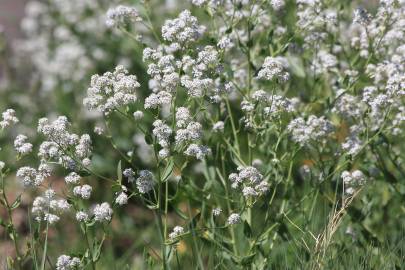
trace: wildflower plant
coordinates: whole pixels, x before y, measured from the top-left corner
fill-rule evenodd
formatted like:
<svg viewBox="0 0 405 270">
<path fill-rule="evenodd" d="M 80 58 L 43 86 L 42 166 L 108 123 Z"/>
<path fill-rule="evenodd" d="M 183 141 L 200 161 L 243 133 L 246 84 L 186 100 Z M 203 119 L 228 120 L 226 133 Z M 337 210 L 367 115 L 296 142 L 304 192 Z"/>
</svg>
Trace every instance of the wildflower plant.
<svg viewBox="0 0 405 270">
<path fill-rule="evenodd" d="M 403 203 L 404 152 L 403 145 L 405 113 L 405 47 L 405 1 L 381 0 L 375 12 L 357 9 L 347 1 L 296 0 L 260 1 L 220 1 L 194 0 L 175 16 L 167 17 L 160 28 L 152 21 L 148 1 L 139 6 L 119 5 L 110 7 L 105 14 L 105 27 L 124 34 L 143 57 L 127 60 L 137 62 L 147 73 L 119 65 L 110 65 L 108 70 L 86 78 L 89 84 L 83 88 L 84 97 L 79 109 L 93 116 L 85 130 L 78 129 L 75 120 L 62 115 L 38 119 L 35 138 L 42 138 L 36 146 L 28 135 L 18 134 L 12 142 L 19 166 L 14 174 L 4 162 L 0 163 L 2 204 L 8 211 L 7 229 L 16 249 L 15 259 L 9 259 L 9 266 L 21 269 L 29 265 L 34 269 L 101 269 L 108 264 L 106 255 L 114 240 L 114 228 L 120 220 L 136 224 L 133 242 L 141 242 L 142 263 L 133 266 L 142 269 L 257 269 L 284 268 L 333 269 L 333 260 L 344 260 L 344 255 L 338 255 L 340 248 L 361 250 L 370 237 L 381 239 L 373 228 L 373 210 L 380 211 L 379 206 L 371 203 L 374 190 L 385 189 L 375 197 L 390 196 L 385 206 Z M 11 212 L 19 206 L 19 199 L 10 203 L 4 185 L 13 175 L 20 181 L 26 193 L 36 193 L 29 208 L 32 235 L 23 255 Z M 69 243 L 57 254 L 49 248 L 54 244 L 47 234 L 71 218 L 85 243 L 75 246 Z M 125 210 L 135 206 L 154 217 L 146 226 L 126 215 Z M 12 108 L 2 114 L 0 125 L 3 132 L 20 122 Z M 390 263 L 381 255 L 371 268 L 389 264 L 391 268 L 400 267 L 400 255 L 394 251 Z M 355 244 L 346 242 L 344 229 L 352 224 L 361 235 Z M 388 225 L 397 230 L 404 224 L 403 208 Z M 130 268 L 132 263 L 119 256 L 112 260 Z M 140 35 L 139 28 L 151 32 L 147 37 Z M 57 177 L 61 178 L 57 189 L 53 187 Z M 152 231 L 151 236 L 143 235 L 146 230 Z M 287 263 L 280 262 L 281 252 Z"/>
</svg>

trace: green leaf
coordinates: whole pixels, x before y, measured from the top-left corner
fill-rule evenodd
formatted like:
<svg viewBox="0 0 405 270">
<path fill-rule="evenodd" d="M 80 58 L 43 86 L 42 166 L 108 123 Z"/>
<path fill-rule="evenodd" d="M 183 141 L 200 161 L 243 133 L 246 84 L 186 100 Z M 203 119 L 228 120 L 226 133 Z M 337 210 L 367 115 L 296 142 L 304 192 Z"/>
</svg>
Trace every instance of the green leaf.
<svg viewBox="0 0 405 270">
<path fill-rule="evenodd" d="M 91 176 L 91 173 L 87 172 L 89 171 L 82 170 L 84 171 L 80 171 L 78 174 L 82 177 L 86 177 Z"/>
<path fill-rule="evenodd" d="M 173 206 L 173 208 L 175 211 L 182 219 L 187 220 L 188 218 L 188 216 L 181 211 L 181 210 L 176 207 L 178 206 Z"/>
<path fill-rule="evenodd" d="M 6 225 L 2 218 L 0 218 L 0 226 L 1 226 L 5 227 Z"/>
<path fill-rule="evenodd" d="M 244 224 L 243 231 L 245 236 L 249 238 L 252 236 L 252 231 L 250 226 L 248 222 L 245 219 Z"/>
<path fill-rule="evenodd" d="M 304 66 L 301 59 L 297 57 L 290 55 L 286 57 L 289 63 L 293 74 L 298 77 L 303 78 L 307 77 L 306 76 Z"/>
<path fill-rule="evenodd" d="M 121 159 L 118 163 L 117 168 L 117 180 L 121 185 L 122 181 L 122 170 Z"/>
<path fill-rule="evenodd" d="M 21 203 L 21 194 L 20 194 L 13 203 L 10 208 L 11 208 L 11 210 L 18 208 Z"/>
<path fill-rule="evenodd" d="M 242 258 L 241 263 L 243 265 L 251 265 L 252 262 L 256 254 L 257 253 L 253 253 L 253 254 L 246 256 Z"/>
<path fill-rule="evenodd" d="M 153 138 L 150 134 L 146 134 L 145 137 L 145 141 L 148 145 L 152 145 L 153 143 Z"/>
<path fill-rule="evenodd" d="M 174 162 L 171 158 L 167 166 L 166 167 L 162 177 L 162 181 L 165 182 L 171 175 L 173 171 L 174 166 Z"/>
</svg>

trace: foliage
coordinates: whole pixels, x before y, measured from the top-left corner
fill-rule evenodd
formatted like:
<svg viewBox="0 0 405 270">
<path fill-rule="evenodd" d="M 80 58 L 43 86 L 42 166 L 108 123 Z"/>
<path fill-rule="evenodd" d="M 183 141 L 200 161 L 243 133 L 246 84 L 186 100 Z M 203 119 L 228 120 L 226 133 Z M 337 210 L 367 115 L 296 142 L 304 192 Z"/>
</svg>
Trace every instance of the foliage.
<svg viewBox="0 0 405 270">
<path fill-rule="evenodd" d="M 0 222 L 16 253 L 3 261 L 11 269 L 273 269 L 401 269 L 404 261 L 404 175 L 405 67 L 405 2 L 401 0 L 381 0 L 377 6 L 358 9 L 356 1 L 312 0 L 224 0 L 193 0 L 189 3 L 176 1 L 172 10 L 159 8 L 159 2 L 147 1 L 122 5 L 100 0 L 29 2 L 23 25 L 28 37 L 16 47 L 16 53 L 1 102 L 5 109 L 0 122 L 1 132 L 0 201 L 6 213 Z M 16 226 L 13 212 L 25 208 L 26 234 Z M 15 182 L 21 183 L 13 200 L 10 195 Z M 30 75 L 24 82 L 15 78 L 25 73 Z M 30 94 L 39 104 L 25 103 Z"/>
</svg>

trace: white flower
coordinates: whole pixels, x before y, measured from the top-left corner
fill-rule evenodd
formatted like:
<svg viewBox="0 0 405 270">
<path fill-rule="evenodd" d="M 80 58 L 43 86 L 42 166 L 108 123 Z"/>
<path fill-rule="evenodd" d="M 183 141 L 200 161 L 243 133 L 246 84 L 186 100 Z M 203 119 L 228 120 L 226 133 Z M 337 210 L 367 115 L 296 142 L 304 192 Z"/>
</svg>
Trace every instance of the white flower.
<svg viewBox="0 0 405 270">
<path fill-rule="evenodd" d="M 292 135 L 293 140 L 301 144 L 301 145 L 305 145 L 313 141 L 318 141 L 326 138 L 331 134 L 333 130 L 333 126 L 331 122 L 323 117 L 317 117 L 313 115 L 308 117 L 307 121 L 300 117 L 295 119 L 290 122 L 287 128 Z"/>
<path fill-rule="evenodd" d="M 65 178 L 65 182 L 69 184 L 78 184 L 79 182 L 81 177 L 76 172 L 72 172 L 68 174 Z"/>
<path fill-rule="evenodd" d="M 71 257 L 67 255 L 62 255 L 58 257 L 56 265 L 56 270 L 72 270 L 77 269 L 81 266 L 81 262 L 79 258 L 75 257 Z"/>
<path fill-rule="evenodd" d="M 134 103 L 137 99 L 135 92 L 138 87 L 140 86 L 135 75 L 127 75 L 128 71 L 121 65 L 115 68 L 114 72 L 107 72 L 102 75 L 93 75 L 91 79 L 91 84 L 87 91 L 87 96 L 83 101 L 84 105 L 90 110 L 96 110 L 107 114 L 119 107 L 120 107 Z"/>
<path fill-rule="evenodd" d="M 341 177 L 343 180 L 344 185 L 345 189 L 345 192 L 350 195 L 354 193 L 355 189 L 365 184 L 366 179 L 364 174 L 359 170 L 352 171 L 354 172 L 344 171 L 342 172 Z"/>
<path fill-rule="evenodd" d="M 202 35 L 205 30 L 205 27 L 198 25 L 197 19 L 193 16 L 192 16 L 190 11 L 186 10 L 180 13 L 178 18 L 171 20 L 166 20 L 165 24 L 162 27 L 162 36 L 164 40 L 171 42 L 177 42 L 181 44 L 188 44 L 195 41 Z"/>
<path fill-rule="evenodd" d="M 176 126 L 179 128 L 184 128 L 189 122 L 191 118 L 190 112 L 188 108 L 184 107 L 178 107 L 176 110 Z"/>
<path fill-rule="evenodd" d="M 275 57 L 266 57 L 263 64 L 261 69 L 258 74 L 258 78 L 260 79 L 271 80 L 269 81 L 276 79 L 280 82 L 284 82 L 288 81 L 289 77 L 289 73 L 285 71 L 286 62 L 284 58 L 279 57 L 273 58 Z"/>
<path fill-rule="evenodd" d="M 8 109 L 2 113 L 2 121 L 0 121 L 0 126 L 1 128 L 5 128 L 13 124 L 15 124 L 19 122 L 19 120 L 15 115 L 15 111 L 12 109 Z"/>
<path fill-rule="evenodd" d="M 147 193 L 153 189 L 154 183 L 154 178 L 152 172 L 151 172 L 147 170 L 142 170 L 139 172 L 139 176 L 136 180 L 136 185 L 140 193 L 144 194 Z"/>
<path fill-rule="evenodd" d="M 27 143 L 26 140 L 29 138 L 26 136 L 21 134 L 19 135 L 18 135 L 14 141 L 14 146 L 17 152 L 22 155 L 30 153 L 32 151 L 32 147 L 33 147 L 31 143 Z"/>
<path fill-rule="evenodd" d="M 43 177 L 38 177 L 40 176 L 37 171 L 36 169 L 30 167 L 24 166 L 26 167 L 21 167 L 21 168 L 17 170 L 16 176 L 21 179 L 23 184 L 25 187 L 32 186 L 39 186 L 43 181 L 44 180 Z"/>
<path fill-rule="evenodd" d="M 232 213 L 228 218 L 227 221 L 229 225 L 233 225 L 237 224 L 241 222 L 241 219 L 240 215 L 236 213 Z"/>
<path fill-rule="evenodd" d="M 355 23 L 357 23 L 364 26 L 367 26 L 370 22 L 372 18 L 372 17 L 365 9 L 361 8 L 357 8 L 354 12 L 354 16 L 353 21 Z"/>
<path fill-rule="evenodd" d="M 176 135 L 175 138 L 176 144 L 181 144 L 179 143 L 190 141 L 194 141 L 200 139 L 202 135 L 202 126 L 200 123 L 196 122 L 190 122 L 185 129 L 180 129 L 176 131 Z"/>
<path fill-rule="evenodd" d="M 203 160 L 207 155 L 211 153 L 211 149 L 206 146 L 194 144 L 190 144 L 187 148 L 184 153 L 188 156 L 192 156 L 196 158 L 196 159 Z"/>
<path fill-rule="evenodd" d="M 343 117 L 347 119 L 360 117 L 363 112 L 360 101 L 358 97 L 347 94 L 344 94 L 340 91 L 336 93 L 339 98 L 336 101 L 336 103 L 332 110 L 332 111 L 337 113 Z"/>
<path fill-rule="evenodd" d="M 135 179 L 134 175 L 135 175 L 134 171 L 130 168 L 128 168 L 123 171 L 123 175 L 127 178 L 128 178 L 128 182 L 133 182 Z"/>
<path fill-rule="evenodd" d="M 82 164 L 86 166 L 90 159 L 86 158 L 91 155 L 91 140 L 89 135 L 85 134 L 80 137 L 76 134 L 68 132 L 70 124 L 65 116 L 60 116 L 55 120 L 51 124 L 47 118 L 41 118 L 38 122 L 38 132 L 44 135 L 48 141 L 44 141 L 40 146 L 40 149 L 38 155 L 43 160 L 47 161 L 51 159 L 57 162 L 66 168 L 73 170 L 77 170 L 80 165 L 74 158 L 82 159 Z M 73 148 L 75 149 L 75 157 L 73 157 L 66 153 L 66 149 Z"/>
<path fill-rule="evenodd" d="M 78 211 L 76 214 L 76 220 L 80 222 L 87 222 L 89 219 L 89 217 L 87 213 L 83 211 Z"/>
<path fill-rule="evenodd" d="M 93 188 L 89 185 L 84 185 L 82 186 L 78 186 L 74 187 L 73 192 L 74 195 L 83 199 L 89 199 L 91 195 L 92 189 Z"/>
<path fill-rule="evenodd" d="M 153 124 L 154 127 L 153 132 L 152 130 L 154 137 L 155 135 L 157 139 L 159 144 L 163 147 L 168 147 L 169 145 L 169 138 L 172 133 L 172 129 L 161 120 L 157 119 L 159 120 L 155 120 Z"/>
<path fill-rule="evenodd" d="M 165 91 L 161 91 L 157 93 L 158 94 L 153 93 L 145 99 L 145 103 L 144 105 L 145 109 L 156 108 L 163 105 L 168 104 L 170 104 L 172 99 L 172 95 L 169 93 Z"/>
<path fill-rule="evenodd" d="M 127 204 L 128 200 L 128 197 L 126 193 L 122 192 L 120 192 L 118 196 L 116 198 L 115 202 L 119 205 L 123 205 Z"/>
<path fill-rule="evenodd" d="M 94 133 L 96 133 L 98 135 L 103 135 L 104 131 L 104 129 L 102 127 L 98 126 L 97 125 L 94 129 Z"/>
<path fill-rule="evenodd" d="M 222 209 L 218 207 L 216 209 L 215 207 L 212 211 L 213 216 L 218 216 L 222 213 Z"/>
<path fill-rule="evenodd" d="M 55 190 L 49 189 L 45 191 L 43 196 L 36 197 L 33 202 L 31 213 L 35 216 L 35 218 L 38 222 L 42 221 L 46 221 L 50 224 L 54 224 L 56 222 L 60 220 L 59 214 L 63 213 L 69 210 L 71 206 L 65 199 L 54 199 L 55 195 Z"/>
<path fill-rule="evenodd" d="M 141 111 L 135 111 L 133 114 L 134 119 L 136 120 L 140 120 L 144 117 L 144 113 Z"/>
<path fill-rule="evenodd" d="M 170 233 L 169 236 L 170 239 L 173 240 L 180 235 L 184 233 L 184 228 L 180 226 L 176 226 L 173 228 L 173 232 Z"/>
<path fill-rule="evenodd" d="M 224 49 L 224 50 L 233 48 L 234 46 L 234 44 L 231 39 L 227 36 L 223 36 L 218 42 L 217 45 L 220 49 Z"/>
<path fill-rule="evenodd" d="M 338 61 L 336 57 L 328 52 L 324 50 L 320 50 L 317 54 L 317 57 L 313 60 L 311 68 L 317 75 L 328 72 L 330 70 L 335 67 L 338 63 Z"/>
<path fill-rule="evenodd" d="M 126 23 L 133 22 L 142 21 L 142 18 L 140 17 L 138 12 L 136 8 L 127 6 L 120 5 L 114 8 L 110 8 L 107 12 L 107 16 L 106 25 L 109 27 L 125 26 Z"/>
<path fill-rule="evenodd" d="M 216 122 L 213 126 L 213 128 L 212 128 L 214 132 L 216 132 L 220 133 L 224 131 L 224 123 L 223 121 L 220 121 Z"/>
<path fill-rule="evenodd" d="M 284 0 L 271 0 L 270 5 L 271 3 L 272 8 L 277 11 L 282 9 L 285 5 L 285 4 Z"/>
<path fill-rule="evenodd" d="M 170 150 L 167 148 L 161 148 L 163 149 L 159 150 L 158 156 L 162 159 L 168 158 L 170 155 Z"/>
<path fill-rule="evenodd" d="M 96 205 L 93 210 L 94 220 L 100 222 L 106 221 L 110 221 L 113 213 L 113 211 L 110 206 L 107 202 L 104 202 L 104 203 Z"/>
</svg>

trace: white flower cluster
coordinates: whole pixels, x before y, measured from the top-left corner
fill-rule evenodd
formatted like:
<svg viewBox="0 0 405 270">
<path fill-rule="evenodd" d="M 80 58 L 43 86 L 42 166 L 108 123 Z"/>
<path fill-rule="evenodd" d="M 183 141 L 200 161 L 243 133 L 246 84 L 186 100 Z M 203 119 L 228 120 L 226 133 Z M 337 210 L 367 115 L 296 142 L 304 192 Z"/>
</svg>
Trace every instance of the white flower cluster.
<svg viewBox="0 0 405 270">
<path fill-rule="evenodd" d="M 107 72 L 102 75 L 93 75 L 91 79 L 91 84 L 87 91 L 87 96 L 83 101 L 84 105 L 91 110 L 96 110 L 105 114 L 108 114 L 115 109 L 124 106 L 134 103 L 137 99 L 136 94 L 136 89 L 140 86 L 135 75 L 127 75 L 128 71 L 122 66 L 120 65 L 115 68 L 114 72 Z"/>
<path fill-rule="evenodd" d="M 329 34 L 338 32 L 338 28 L 337 11 L 332 8 L 328 8 L 324 3 L 324 1 L 314 0 L 297 0 L 298 7 L 297 14 L 298 20 L 296 24 L 300 32 L 304 39 L 305 44 L 304 45 L 305 48 L 311 48 L 318 47 L 318 44 L 325 40 Z"/>
<path fill-rule="evenodd" d="M 176 121 L 177 119 L 176 125 L 178 129 L 176 130 L 175 141 L 177 145 L 181 144 L 185 142 L 189 142 L 199 140 L 202 136 L 202 126 L 200 123 L 192 121 L 191 117 L 190 112 L 187 108 L 183 107 L 178 107 L 176 113 Z"/>
<path fill-rule="evenodd" d="M 23 155 L 30 153 L 32 150 L 33 145 L 31 143 L 27 143 L 26 140 L 29 138 L 26 136 L 21 134 L 19 135 L 18 135 L 14 141 L 14 147 L 16 150 L 18 154 Z"/>
<path fill-rule="evenodd" d="M 222 213 L 222 209 L 218 207 L 216 209 L 215 207 L 212 211 L 213 216 L 218 216 Z"/>
<path fill-rule="evenodd" d="M 92 189 L 92 187 L 91 186 L 86 184 L 86 185 L 79 186 L 75 186 L 73 189 L 73 193 L 74 195 L 83 199 L 89 199 L 91 195 Z"/>
<path fill-rule="evenodd" d="M 276 80 L 281 83 L 289 80 L 289 73 L 285 69 L 289 66 L 288 65 L 285 59 L 281 57 L 266 57 L 262 66 L 262 67 L 258 73 L 257 78 L 271 81 Z"/>
<path fill-rule="evenodd" d="M 145 109 L 154 109 L 162 106 L 170 104 L 172 99 L 172 95 L 168 92 L 164 91 L 160 91 L 156 93 L 153 93 L 146 98 L 145 101 L 145 106 L 144 104 Z"/>
<path fill-rule="evenodd" d="M 82 222 L 87 222 L 89 220 L 89 216 L 86 212 L 82 211 L 78 211 L 75 216 L 77 221 Z"/>
<path fill-rule="evenodd" d="M 317 117 L 314 115 L 310 115 L 306 121 L 301 117 L 292 120 L 289 124 L 287 128 L 292 135 L 292 139 L 302 145 L 306 145 L 311 142 L 315 141 L 319 142 L 320 140 L 325 139 L 333 132 L 333 126 L 331 122 L 323 117 Z"/>
<path fill-rule="evenodd" d="M 142 170 L 139 172 L 139 176 L 136 180 L 136 184 L 137 188 L 141 194 L 145 194 L 152 190 L 154 185 L 154 178 L 153 173 L 147 170 Z"/>
<path fill-rule="evenodd" d="M 81 265 L 81 262 L 79 258 L 77 257 L 73 257 L 66 255 L 62 255 L 58 257 L 56 264 L 56 270 L 71 270 L 80 269 Z"/>
<path fill-rule="evenodd" d="M 61 164 L 65 167 L 74 170 L 81 166 L 89 166 L 91 162 L 89 158 L 91 154 L 91 139 L 89 135 L 85 134 L 79 137 L 77 134 L 71 133 L 68 130 L 70 124 L 65 116 L 61 116 L 51 123 L 45 118 L 40 119 L 38 123 L 38 132 L 42 134 L 46 137 L 47 141 L 44 141 L 40 146 L 38 155 L 44 163 L 49 160 L 54 160 Z M 79 160 L 83 164 L 78 164 Z"/>
<path fill-rule="evenodd" d="M 384 114 L 388 111 L 391 106 L 398 107 L 402 105 L 401 101 L 396 99 L 397 95 L 391 93 L 387 91 L 385 92 L 380 92 L 377 87 L 371 86 L 364 88 L 362 101 L 366 103 L 370 110 L 369 116 L 373 124 L 372 129 L 377 129 L 384 119 Z"/>
<path fill-rule="evenodd" d="M 128 168 L 123 171 L 123 175 L 127 178 L 129 183 L 131 183 L 135 182 L 138 190 L 141 194 L 145 194 L 149 192 L 153 189 L 154 183 L 154 177 L 152 172 L 148 170 L 140 170 L 137 178 L 135 178 L 135 172 L 130 168 Z M 125 201 L 124 195 L 127 195 L 123 192 L 119 194 L 121 197 L 119 200 Z M 126 188 L 124 186 L 125 190 L 122 190 L 126 192 Z M 119 196 L 118 195 L 117 200 L 118 200 Z M 119 204 L 121 203 L 116 202 Z"/>
<path fill-rule="evenodd" d="M 122 206 L 123 205 L 127 204 L 128 202 L 128 195 L 123 191 L 119 193 L 115 200 L 115 203 Z"/>
<path fill-rule="evenodd" d="M 172 133 L 172 129 L 162 120 L 159 119 L 154 121 L 153 126 L 154 128 L 152 132 L 155 137 L 156 137 L 158 144 L 164 148 L 168 148 L 170 144 L 169 139 Z"/>
<path fill-rule="evenodd" d="M 113 27 L 124 26 L 128 23 L 133 22 L 137 22 L 142 21 L 142 19 L 139 14 L 136 8 L 134 7 L 119 5 L 119 6 L 112 8 L 111 8 L 107 11 L 107 15 L 106 24 L 109 27 Z"/>
<path fill-rule="evenodd" d="M 110 206 L 107 202 L 102 202 L 104 203 L 98 204 L 94 207 L 93 212 L 94 220 L 98 222 L 103 222 L 105 221 L 109 222 L 110 221 L 112 217 L 113 211 Z"/>
<path fill-rule="evenodd" d="M 366 10 L 362 8 L 358 8 L 354 11 L 354 15 L 353 22 L 356 23 L 357 23 L 363 26 L 367 26 L 371 21 L 372 20 L 372 16 Z"/>
<path fill-rule="evenodd" d="M 270 5 L 271 3 L 272 8 L 277 11 L 281 10 L 285 5 L 285 1 L 283 0 L 271 0 Z"/>
<path fill-rule="evenodd" d="M 18 169 L 16 174 L 17 178 L 21 179 L 22 183 L 23 183 L 24 187 L 28 187 L 37 186 L 41 185 L 45 179 L 51 175 L 51 168 L 45 163 L 41 163 L 37 170 L 31 167 L 25 166 Z"/>
<path fill-rule="evenodd" d="M 0 122 L 0 127 L 3 129 L 13 124 L 15 124 L 19 122 L 19 120 L 15 115 L 15 110 L 11 109 L 8 109 L 2 113 L 2 119 Z"/>
<path fill-rule="evenodd" d="M 356 189 L 364 184 L 366 180 L 365 176 L 360 170 L 356 170 L 351 172 L 347 171 L 343 171 L 341 175 L 341 177 L 343 180 L 344 184 L 345 192 L 350 195 L 354 193 Z"/>
<path fill-rule="evenodd" d="M 180 226 L 176 226 L 172 229 L 174 230 L 169 234 L 169 238 L 172 240 L 173 240 L 179 236 L 180 235 L 184 233 L 184 228 Z"/>
<path fill-rule="evenodd" d="M 55 199 L 55 190 L 49 189 L 45 191 L 43 196 L 36 197 L 33 202 L 31 213 L 35 216 L 37 222 L 45 221 L 50 224 L 54 224 L 56 222 L 60 220 L 59 215 L 69 210 L 71 206 L 65 199 Z"/>
<path fill-rule="evenodd" d="M 190 43 L 194 42 L 205 32 L 205 27 L 198 25 L 197 19 L 193 16 L 189 10 L 185 10 L 179 14 L 178 18 L 171 20 L 167 20 L 162 27 L 162 36 L 164 40 L 171 42 L 178 43 L 181 45 L 186 45 Z"/>
<path fill-rule="evenodd" d="M 359 153 L 362 148 L 363 143 L 359 136 L 362 129 L 359 125 L 354 125 L 350 127 L 350 132 L 349 134 L 341 146 L 344 151 L 348 154 L 353 156 Z"/>
<path fill-rule="evenodd" d="M 207 146 L 202 145 L 198 145 L 193 143 L 188 146 L 184 153 L 188 156 L 190 156 L 194 157 L 199 160 L 203 160 L 207 155 L 211 154 L 211 149 Z"/>
<path fill-rule="evenodd" d="M 77 184 L 79 183 L 81 178 L 80 175 L 75 172 L 72 172 L 68 174 L 65 178 L 65 182 L 68 184 Z"/>
<path fill-rule="evenodd" d="M 187 55 L 183 56 L 182 61 L 182 67 L 185 74 L 181 78 L 181 85 L 186 89 L 189 96 L 195 98 L 202 97 L 205 95 L 211 95 L 210 98 L 213 103 L 220 99 L 219 95 L 227 91 L 225 89 L 221 89 L 221 85 L 216 82 L 212 75 L 213 73 L 221 71 L 222 67 L 219 60 L 220 60 L 218 51 L 212 46 L 205 46 L 198 54 L 195 59 Z"/>
<path fill-rule="evenodd" d="M 266 118 L 275 119 L 279 118 L 283 113 L 291 113 L 296 111 L 297 99 L 291 99 L 278 95 L 271 95 L 263 90 L 258 90 L 251 94 L 252 102 L 247 100 L 243 100 L 241 104 L 241 108 L 244 112 L 256 114 L 261 111 L 256 108 L 255 104 L 259 104 L 263 114 Z M 247 118 L 245 122 L 246 126 L 251 126 Z"/>
<path fill-rule="evenodd" d="M 338 91 L 337 94 L 338 98 L 334 107 L 332 110 L 346 119 L 356 119 L 357 117 L 361 117 L 361 115 L 364 111 L 359 99 L 355 96 L 344 93 L 343 95 L 341 91 Z"/>
<path fill-rule="evenodd" d="M 233 225 L 237 224 L 241 222 L 241 217 L 240 215 L 236 213 L 233 213 L 228 217 L 227 222 L 229 225 Z"/>
<path fill-rule="evenodd" d="M 324 50 L 322 50 L 318 52 L 316 56 L 313 60 L 311 68 L 314 73 L 318 75 L 329 72 L 331 70 L 337 66 L 338 62 L 337 57 L 332 54 Z"/>
<path fill-rule="evenodd" d="M 250 166 L 246 167 L 237 167 L 238 173 L 232 173 L 229 175 L 229 179 L 232 183 L 231 187 L 235 189 L 241 187 L 243 196 L 248 197 L 256 197 L 261 195 L 267 192 L 269 188 L 268 184 L 263 178 L 263 176 L 255 167 Z"/>
<path fill-rule="evenodd" d="M 223 121 L 219 121 L 215 123 L 214 124 L 212 128 L 213 131 L 215 132 L 222 133 L 224 130 L 224 125 L 225 125 Z"/>
</svg>

